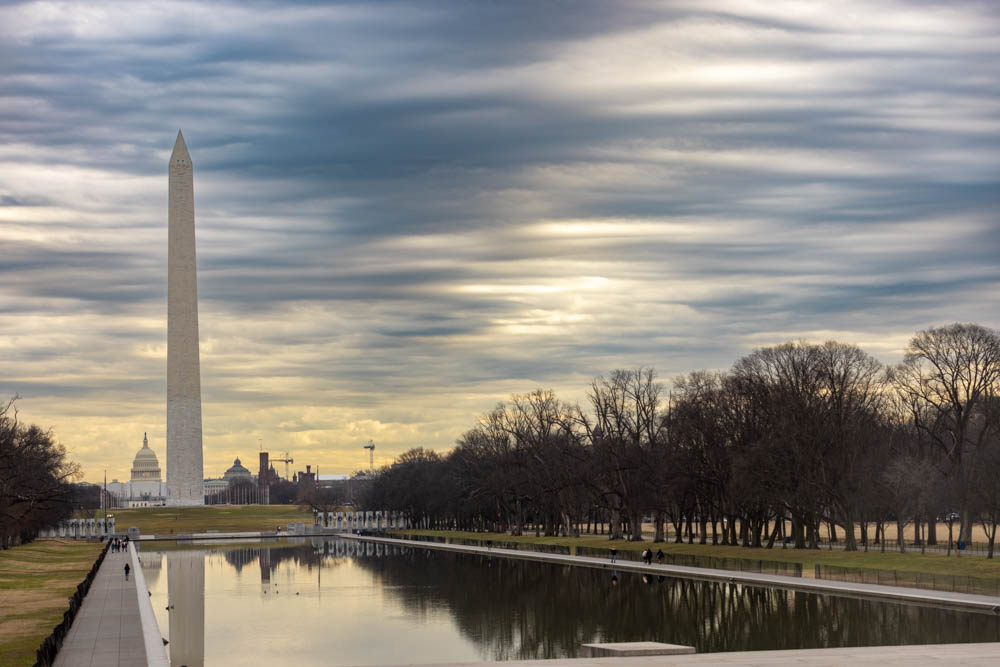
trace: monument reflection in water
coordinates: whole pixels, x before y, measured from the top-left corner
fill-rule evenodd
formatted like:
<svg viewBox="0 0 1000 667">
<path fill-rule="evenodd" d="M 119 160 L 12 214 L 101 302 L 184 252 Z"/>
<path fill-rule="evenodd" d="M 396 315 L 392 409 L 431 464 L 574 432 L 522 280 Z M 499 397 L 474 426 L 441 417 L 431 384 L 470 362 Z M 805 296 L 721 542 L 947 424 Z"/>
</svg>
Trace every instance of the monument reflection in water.
<svg viewBox="0 0 1000 667">
<path fill-rule="evenodd" d="M 203 664 L 205 653 L 205 551 L 174 551 L 167 556 L 168 604 L 167 608 L 171 642 L 168 646 L 171 664 L 192 667 Z"/>
<path fill-rule="evenodd" d="M 715 583 L 652 577 L 582 568 L 447 553 L 417 548 L 393 547 L 331 538 L 229 546 L 169 546 L 153 552 L 148 544 L 142 556 L 145 571 L 166 570 L 147 579 L 161 631 L 169 638 L 171 662 L 174 666 L 263 664 L 270 661 L 331 665 L 389 664 L 568 657 L 577 656 L 580 644 L 592 641 L 657 641 L 693 645 L 699 652 L 899 644 L 1000 641 L 1000 620 L 989 615 Z"/>
</svg>

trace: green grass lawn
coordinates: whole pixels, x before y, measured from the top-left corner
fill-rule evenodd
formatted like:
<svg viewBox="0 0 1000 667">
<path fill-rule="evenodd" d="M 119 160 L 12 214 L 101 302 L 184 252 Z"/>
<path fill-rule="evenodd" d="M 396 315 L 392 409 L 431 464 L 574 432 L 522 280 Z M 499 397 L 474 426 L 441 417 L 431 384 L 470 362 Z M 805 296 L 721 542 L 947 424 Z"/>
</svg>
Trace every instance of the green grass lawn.
<svg viewBox="0 0 1000 667">
<path fill-rule="evenodd" d="M 86 576 L 103 547 L 99 542 L 66 540 L 38 540 L 0 552 L 0 665 L 34 665 L 36 652 L 42 641 L 62 619 L 63 614 L 68 608 L 68 599 L 75 591 L 77 586 Z"/>
<path fill-rule="evenodd" d="M 123 532 L 135 525 L 143 535 L 155 534 L 159 535 L 204 532 L 208 530 L 217 530 L 221 532 L 252 531 L 272 531 L 279 525 L 286 527 L 289 522 L 304 522 L 311 525 L 313 521 L 312 513 L 302 511 L 298 505 L 256 505 L 238 506 L 217 505 L 201 507 L 151 507 L 108 511 L 116 518 L 116 530 Z M 104 514 L 101 509 L 94 513 L 94 518 L 101 518 Z"/>
<path fill-rule="evenodd" d="M 770 549 L 692 544 L 677 544 L 672 542 L 654 543 L 650 540 L 642 542 L 611 541 L 605 536 L 584 536 L 577 538 L 520 536 L 514 538 L 504 533 L 478 533 L 459 531 L 426 531 L 409 530 L 402 533 L 458 538 L 559 545 L 609 549 L 612 544 L 620 551 L 641 551 L 646 548 L 663 549 L 663 553 L 800 563 L 803 567 L 803 576 L 812 577 L 816 564 L 977 577 L 987 579 L 1000 580 L 1000 559 L 989 560 L 982 556 L 961 556 L 932 553 L 922 554 L 912 550 L 902 554 L 897 551 L 846 552 L 842 550 L 803 550 L 775 548 Z"/>
</svg>

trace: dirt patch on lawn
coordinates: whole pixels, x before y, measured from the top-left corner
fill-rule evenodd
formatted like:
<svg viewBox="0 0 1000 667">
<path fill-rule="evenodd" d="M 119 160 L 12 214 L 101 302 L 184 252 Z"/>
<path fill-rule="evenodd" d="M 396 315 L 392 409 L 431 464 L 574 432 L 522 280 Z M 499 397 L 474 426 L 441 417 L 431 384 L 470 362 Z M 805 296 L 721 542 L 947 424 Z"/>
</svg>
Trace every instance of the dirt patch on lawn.
<svg viewBox="0 0 1000 667">
<path fill-rule="evenodd" d="M 35 634 L 41 631 L 51 631 L 51 627 L 45 619 L 23 619 L 9 620 L 0 622 L 0 644 L 4 643 L 8 640 L 20 638 L 30 634 Z"/>
<path fill-rule="evenodd" d="M 73 593 L 65 594 L 58 592 L 42 593 L 37 590 L 4 590 L 0 591 L 0 623 L 5 618 L 11 616 L 17 616 L 44 609 L 54 609 L 63 610 L 68 607 L 68 597 Z"/>
</svg>

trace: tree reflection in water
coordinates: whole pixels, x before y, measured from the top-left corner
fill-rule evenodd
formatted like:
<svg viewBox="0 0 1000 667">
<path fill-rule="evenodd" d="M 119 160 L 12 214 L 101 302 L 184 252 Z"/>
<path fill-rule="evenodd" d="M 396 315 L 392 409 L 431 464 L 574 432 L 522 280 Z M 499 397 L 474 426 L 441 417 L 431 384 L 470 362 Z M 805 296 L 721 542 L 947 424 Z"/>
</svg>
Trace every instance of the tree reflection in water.
<svg viewBox="0 0 1000 667">
<path fill-rule="evenodd" d="M 661 641 L 695 646 L 699 652 L 984 641 L 1000 641 L 1000 620 L 989 615 L 727 584 L 658 577 L 619 572 L 614 586 L 611 571 L 450 553 L 417 548 L 376 545 L 343 540 L 317 538 L 297 546 L 225 548 L 225 559 L 237 570 L 258 559 L 263 580 L 288 560 L 309 570 L 335 565 L 338 559 L 353 558 L 387 597 L 399 603 L 417 620 L 446 609 L 463 635 L 477 644 L 484 658 L 499 660 L 577 656 L 581 644 L 596 641 Z"/>
</svg>

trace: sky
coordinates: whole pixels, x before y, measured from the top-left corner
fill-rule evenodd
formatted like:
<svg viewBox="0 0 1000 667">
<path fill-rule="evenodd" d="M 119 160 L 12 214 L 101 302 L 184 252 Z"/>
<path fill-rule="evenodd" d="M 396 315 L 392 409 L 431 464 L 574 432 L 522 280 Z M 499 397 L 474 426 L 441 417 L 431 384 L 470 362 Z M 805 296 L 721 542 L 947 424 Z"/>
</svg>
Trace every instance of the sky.
<svg viewBox="0 0 1000 667">
<path fill-rule="evenodd" d="M 167 160 L 181 128 L 194 163 L 205 471 L 217 477 L 239 456 L 253 469 L 260 447 L 331 474 L 367 468 L 370 438 L 378 466 L 413 446 L 447 451 L 478 416 L 513 393 L 552 388 L 565 401 L 584 403 L 591 378 L 621 367 L 653 366 L 663 382 L 691 370 L 727 368 L 755 348 L 796 339 L 855 343 L 886 363 L 896 363 L 914 332 L 960 320 L 1000 327 L 1000 9 L 992 2 L 575 1 L 487 2 L 0 2 L 0 398 L 18 397 L 19 419 L 51 429 L 90 481 L 125 477 L 145 432 L 165 467 Z"/>
</svg>

